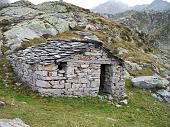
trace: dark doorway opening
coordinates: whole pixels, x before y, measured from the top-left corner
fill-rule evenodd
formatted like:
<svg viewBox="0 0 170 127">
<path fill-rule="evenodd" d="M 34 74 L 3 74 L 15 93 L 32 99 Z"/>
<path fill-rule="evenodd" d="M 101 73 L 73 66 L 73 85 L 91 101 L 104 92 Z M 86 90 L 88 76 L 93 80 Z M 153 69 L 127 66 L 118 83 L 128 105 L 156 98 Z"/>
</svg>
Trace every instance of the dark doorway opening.
<svg viewBox="0 0 170 127">
<path fill-rule="evenodd" d="M 102 93 L 111 93 L 111 89 L 112 79 L 113 72 L 112 67 L 112 65 L 106 64 L 102 64 L 101 67 L 100 81 L 100 85 L 99 92 Z"/>
</svg>

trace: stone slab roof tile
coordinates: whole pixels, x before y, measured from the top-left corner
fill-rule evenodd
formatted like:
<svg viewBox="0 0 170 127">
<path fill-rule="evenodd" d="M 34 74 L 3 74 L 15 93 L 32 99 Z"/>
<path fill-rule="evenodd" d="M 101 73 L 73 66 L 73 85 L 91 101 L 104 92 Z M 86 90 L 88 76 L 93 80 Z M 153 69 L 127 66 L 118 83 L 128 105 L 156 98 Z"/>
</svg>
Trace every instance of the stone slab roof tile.
<svg viewBox="0 0 170 127">
<path fill-rule="evenodd" d="M 30 47 L 17 53 L 9 56 L 9 59 L 14 60 L 18 60 L 28 64 L 43 63 L 50 63 L 50 61 L 63 62 L 61 61 L 68 60 L 73 54 L 77 54 L 85 52 L 88 48 L 95 45 L 95 47 L 100 47 L 105 51 L 106 51 L 109 57 L 113 57 L 120 61 L 121 64 L 122 62 L 122 60 L 112 54 L 112 53 L 109 49 L 104 46 L 102 42 L 94 40 L 88 40 L 90 39 L 84 40 L 69 40 L 71 41 L 66 40 L 62 40 L 56 39 L 54 40 L 50 39 L 52 40 L 47 40 L 46 43 L 43 43 L 39 45 Z"/>
<path fill-rule="evenodd" d="M 52 60 L 61 61 L 70 57 L 71 55 L 76 54 L 77 54 L 86 50 L 87 48 L 88 50 L 89 45 L 88 43 L 76 42 L 72 41 L 56 40 L 47 40 L 47 42 L 39 45 L 30 47 L 22 51 L 20 51 L 14 55 L 12 55 L 11 54 L 10 59 L 19 59 L 24 62 L 29 64 L 33 64 L 39 62 L 47 61 Z"/>
</svg>

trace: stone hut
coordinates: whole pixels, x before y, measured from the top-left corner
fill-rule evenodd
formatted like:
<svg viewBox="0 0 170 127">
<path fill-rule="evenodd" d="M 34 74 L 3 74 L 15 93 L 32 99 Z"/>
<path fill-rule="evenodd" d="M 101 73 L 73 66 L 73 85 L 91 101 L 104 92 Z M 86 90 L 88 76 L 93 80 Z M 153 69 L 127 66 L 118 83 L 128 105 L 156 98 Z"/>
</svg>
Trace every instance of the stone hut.
<svg viewBox="0 0 170 127">
<path fill-rule="evenodd" d="M 107 92 L 115 96 L 119 97 L 124 95 L 124 66 L 123 61 L 119 59 L 113 56 L 113 55 L 101 42 L 97 41 L 81 41 L 51 40 L 47 40 L 47 42 L 37 46 L 33 46 L 9 56 L 13 68 L 15 72 L 21 79 L 29 84 L 33 89 L 38 91 L 42 96 L 67 96 L 71 97 L 80 96 L 95 96 L 101 91 Z"/>
</svg>

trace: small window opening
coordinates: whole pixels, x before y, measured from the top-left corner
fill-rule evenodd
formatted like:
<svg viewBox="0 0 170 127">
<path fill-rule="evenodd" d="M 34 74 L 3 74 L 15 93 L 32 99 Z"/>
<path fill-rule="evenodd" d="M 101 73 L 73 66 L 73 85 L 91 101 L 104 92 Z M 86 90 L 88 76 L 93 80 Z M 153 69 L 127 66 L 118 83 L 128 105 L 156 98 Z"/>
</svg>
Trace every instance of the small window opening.
<svg viewBox="0 0 170 127">
<path fill-rule="evenodd" d="M 58 69 L 60 70 L 64 70 L 64 69 L 66 66 L 66 62 L 63 62 L 58 64 Z"/>
</svg>

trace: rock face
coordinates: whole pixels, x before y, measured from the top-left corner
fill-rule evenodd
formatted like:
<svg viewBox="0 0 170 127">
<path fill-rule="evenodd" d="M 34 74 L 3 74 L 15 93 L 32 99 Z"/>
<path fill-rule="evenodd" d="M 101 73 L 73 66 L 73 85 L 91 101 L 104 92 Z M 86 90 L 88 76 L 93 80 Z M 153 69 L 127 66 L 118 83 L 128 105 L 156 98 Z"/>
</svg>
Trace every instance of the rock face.
<svg viewBox="0 0 170 127">
<path fill-rule="evenodd" d="M 166 88 L 169 83 L 169 81 L 163 78 L 162 78 L 155 76 L 141 76 L 143 77 L 139 77 L 132 79 L 133 86 L 145 89 L 149 89 L 160 88 Z"/>
<path fill-rule="evenodd" d="M 107 48 L 104 47 L 100 41 L 96 41 L 96 37 L 91 39 L 86 37 L 85 40 L 79 41 L 74 40 L 70 41 L 58 40 L 49 40 L 45 43 L 37 46 L 30 47 L 13 55 L 9 58 L 12 64 L 14 70 L 22 79 L 22 80 L 27 82 L 33 89 L 38 91 L 41 95 L 46 96 L 67 96 L 71 97 L 84 96 L 96 96 L 100 91 L 104 91 L 109 93 L 116 97 L 120 97 L 125 94 L 124 87 L 125 80 L 124 79 L 124 66 L 122 62 L 118 59 L 114 58 L 114 57 Z"/>
<path fill-rule="evenodd" d="M 79 18 L 78 15 L 75 19 L 75 15 L 72 13 L 75 11 L 71 10 L 71 9 L 70 5 L 64 4 L 60 2 L 48 2 L 41 4 L 37 5 L 33 5 L 32 3 L 25 1 L 19 1 L 12 4 L 9 4 L 5 6 L 0 9 L 0 16 L 1 14 L 0 21 L 0 30 L 2 34 L 2 41 L 4 46 L 11 48 L 9 49 L 13 51 L 16 49 L 21 47 L 24 40 L 28 40 L 41 37 L 44 35 L 54 35 L 67 31 L 71 28 L 75 27 L 78 24 L 77 19 Z"/>
<path fill-rule="evenodd" d="M 25 124 L 21 119 L 17 118 L 12 120 L 8 119 L 0 119 L 0 127 L 30 127 L 30 126 Z"/>
</svg>

